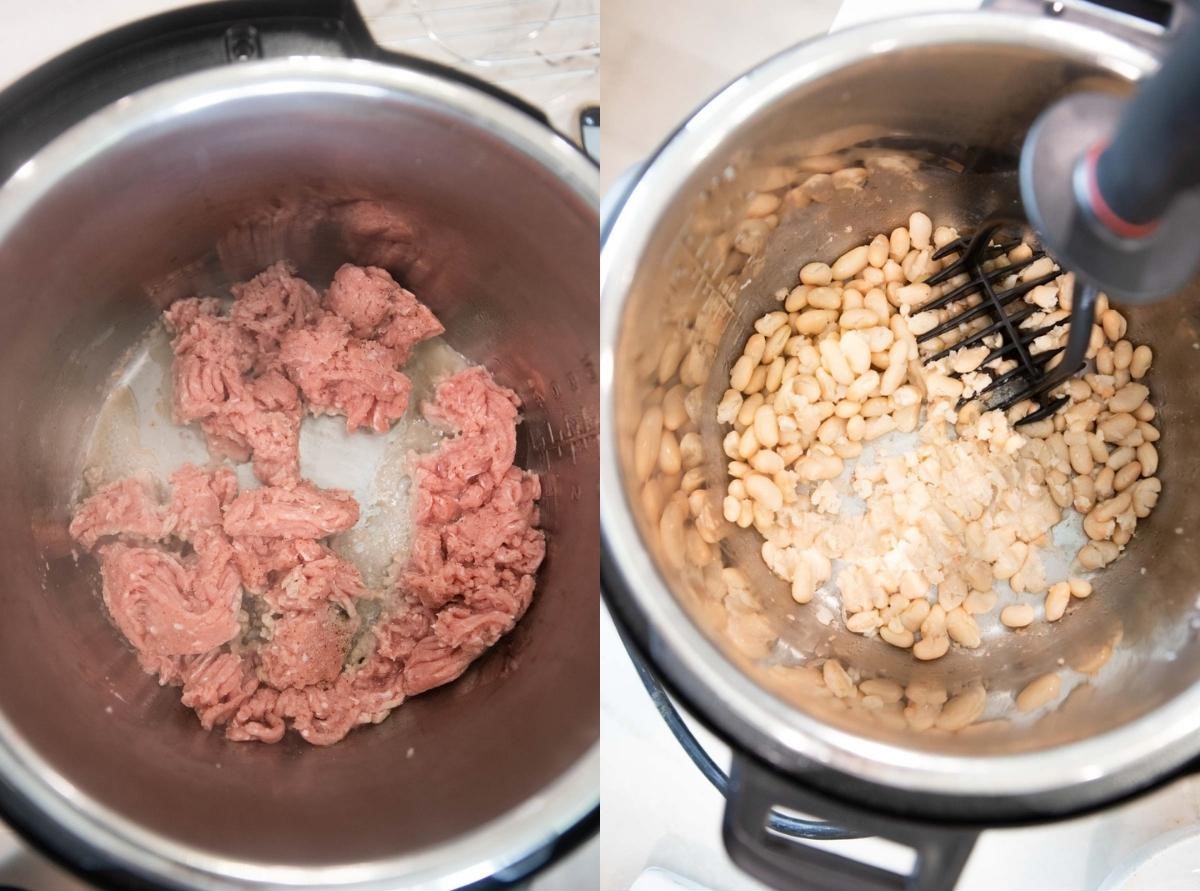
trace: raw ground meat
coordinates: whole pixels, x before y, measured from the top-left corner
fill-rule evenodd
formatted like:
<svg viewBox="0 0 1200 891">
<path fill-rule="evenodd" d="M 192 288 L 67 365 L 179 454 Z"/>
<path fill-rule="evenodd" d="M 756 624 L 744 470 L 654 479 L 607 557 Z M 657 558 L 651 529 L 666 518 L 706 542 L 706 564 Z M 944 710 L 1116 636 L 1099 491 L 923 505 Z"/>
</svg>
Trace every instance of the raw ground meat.
<svg viewBox="0 0 1200 891">
<path fill-rule="evenodd" d="M 177 423 L 201 422 L 212 455 L 242 462 L 253 457 L 256 475 L 266 483 L 282 485 L 293 484 L 299 481 L 298 439 L 301 408 L 295 388 L 278 370 L 269 370 L 257 378 L 249 375 L 261 359 L 254 334 L 230 319 L 217 316 L 219 301 L 197 298 L 176 302 L 164 315 L 168 328 L 174 332 L 173 394 L 174 416 Z"/>
<path fill-rule="evenodd" d="M 282 576 L 301 563 L 318 559 L 327 552 L 325 546 L 314 540 L 273 538 L 253 535 L 243 535 L 232 539 L 236 559 L 245 589 L 261 595 Z"/>
<path fill-rule="evenodd" d="M 237 494 L 237 484 L 235 474 L 229 468 L 206 469 L 187 464 L 175 471 L 170 478 L 171 496 L 167 509 L 168 513 L 174 520 L 173 528 L 175 535 L 186 541 L 191 541 L 196 534 L 202 530 L 221 526 L 223 521 L 223 510 Z"/>
<path fill-rule="evenodd" d="M 236 300 L 231 311 L 232 322 L 254 337 L 258 350 L 255 365 L 261 372 L 275 367 L 281 339 L 286 332 L 305 326 L 316 317 L 320 304 L 320 296 L 307 282 L 295 276 L 296 266 L 281 260 L 247 282 L 233 285 L 230 290 Z"/>
<path fill-rule="evenodd" d="M 75 512 L 69 527 L 69 533 L 87 549 L 93 548 L 98 540 L 104 537 L 120 535 L 127 538 L 158 541 L 170 532 L 170 520 L 158 501 L 151 480 L 131 476 L 102 487 Z"/>
<path fill-rule="evenodd" d="M 445 330 L 432 312 L 381 268 L 345 265 L 339 269 L 324 301 L 309 284 L 297 276 L 294 265 L 281 260 L 249 281 L 231 286 L 234 301 L 227 317 L 219 299 L 193 298 L 177 301 L 164 312 L 164 322 L 173 336 L 173 404 L 176 423 L 200 422 L 212 456 L 240 463 L 252 460 L 256 477 L 270 485 L 292 486 L 299 482 L 299 430 L 303 410 L 346 415 L 348 432 L 364 427 L 383 433 L 407 411 L 411 383 L 400 370 L 414 345 Z"/>
<path fill-rule="evenodd" d="M 231 640 L 240 630 L 238 618 L 242 589 L 228 540 L 218 531 L 204 530 L 195 537 L 195 554 L 184 559 L 159 548 L 133 547 L 117 541 L 99 548 L 104 601 L 119 628 L 137 651 L 156 658 L 203 654 Z"/>
<path fill-rule="evenodd" d="M 359 624 L 327 605 L 315 610 L 289 610 L 273 618 L 269 625 L 271 638 L 258 649 L 259 677 L 266 684 L 278 690 L 334 682 L 341 673 L 352 636 Z"/>
<path fill-rule="evenodd" d="M 345 263 L 337 272 L 326 294 L 327 309 L 348 322 L 355 337 L 378 339 L 380 343 L 394 351 L 401 365 L 407 360 L 412 349 L 417 343 L 444 333 L 444 327 L 429 309 L 418 301 L 412 293 L 398 284 L 386 270 L 376 267 L 360 267 Z"/>
<path fill-rule="evenodd" d="M 545 547 L 538 516 L 539 478 L 514 466 L 519 401 L 480 367 L 444 379 L 424 414 L 455 433 L 430 454 L 412 457 L 414 541 L 409 558 L 395 567 L 395 583 L 386 591 L 368 590 L 357 567 L 330 551 L 325 539 L 356 525 L 360 507 L 347 491 L 318 488 L 299 478 L 299 429 L 304 409 L 345 413 L 348 427 L 384 431 L 407 410 L 409 383 L 399 369 L 414 344 L 443 331 L 436 318 L 382 269 L 342 266 L 321 305 L 316 294 L 287 264 L 277 264 L 233 291 L 237 300 L 227 318 L 219 301 L 203 297 L 175 302 L 163 315 L 174 336 L 174 413 L 179 424 L 199 421 L 214 455 L 252 462 L 262 486 L 241 491 L 230 468 L 183 465 L 171 475 L 169 496 L 163 501 L 153 480 L 135 477 L 104 485 L 78 507 L 69 533 L 99 558 L 104 602 L 146 671 L 181 689 L 181 702 L 195 710 L 204 729 L 222 727 L 229 740 L 277 742 L 290 727 L 315 746 L 336 743 L 357 725 L 380 722 L 406 698 L 455 679 L 519 620 L 529 604 Z M 362 598 L 382 598 L 382 606 L 365 614 L 357 607 Z M 363 628 L 363 617 L 381 610 L 373 627 Z"/>
<path fill-rule="evenodd" d="M 264 599 L 269 606 L 280 612 L 312 610 L 326 604 L 336 604 L 351 616 L 355 616 L 354 600 L 368 593 L 357 568 L 322 546 L 320 555 L 310 559 L 302 558 L 282 576 L 278 583 L 265 592 Z"/>
<path fill-rule="evenodd" d="M 358 520 L 359 508 L 352 495 L 344 490 L 322 490 L 309 483 L 302 483 L 292 488 L 266 486 L 243 491 L 234 497 L 224 512 L 224 531 L 232 537 L 249 536 L 289 539 L 321 539 L 351 528 Z"/>
<path fill-rule="evenodd" d="M 353 337 L 349 323 L 335 315 L 326 313 L 314 327 L 289 332 L 284 338 L 280 356 L 289 376 L 297 383 L 311 411 L 346 415 L 348 433 L 365 426 L 379 432 L 386 432 L 407 411 L 411 382 L 399 369 L 402 362 L 396 353 L 378 342 Z"/>
</svg>

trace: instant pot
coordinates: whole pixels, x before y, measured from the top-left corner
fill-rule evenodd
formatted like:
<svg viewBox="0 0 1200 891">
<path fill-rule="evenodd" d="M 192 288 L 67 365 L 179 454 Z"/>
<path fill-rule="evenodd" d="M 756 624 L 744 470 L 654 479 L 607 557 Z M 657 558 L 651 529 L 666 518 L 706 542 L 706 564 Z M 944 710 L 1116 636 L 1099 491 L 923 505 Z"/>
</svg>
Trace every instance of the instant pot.
<svg viewBox="0 0 1200 891">
<path fill-rule="evenodd" d="M 1128 309 L 1130 334 L 1156 351 L 1151 387 L 1161 429 L 1163 497 L 1117 563 L 1094 579 L 1095 594 L 1055 626 L 1047 623 L 929 663 L 845 630 L 838 618 L 795 603 L 760 558 L 758 533 L 725 523 L 720 506 L 728 476 L 715 409 L 751 328 L 810 259 L 829 261 L 923 209 L 939 224 L 970 230 L 988 215 L 1018 210 L 1017 158 L 1029 127 L 1040 112 L 1065 94 L 1088 89 L 1123 96 L 1155 68 L 1165 40 L 1191 10 L 1182 5 L 1140 4 L 1150 21 L 1089 3 L 1028 3 L 1012 0 L 978 12 L 924 15 L 864 25 L 794 47 L 744 74 L 695 112 L 635 175 L 604 231 L 601 268 L 602 579 L 606 600 L 633 648 L 688 709 L 732 745 L 734 753 L 724 825 L 724 841 L 735 863 L 779 888 L 947 888 L 953 885 L 981 829 L 1067 817 L 1114 804 L 1200 767 L 1200 666 L 1196 462 L 1188 431 L 1199 408 L 1193 381 L 1200 331 L 1196 284 L 1172 301 Z M 936 701 L 980 685 L 987 692 L 988 719 L 957 733 L 877 719 L 830 696 L 815 668 L 834 657 L 859 679 L 884 678 Z M 780 826 L 798 813 L 825 818 L 841 828 L 825 837 L 870 834 L 890 839 L 916 851 L 910 875 L 842 858 L 835 846 L 798 844 Z M 1050 707 L 1028 716 L 1016 706 L 1016 693 L 1051 672 L 1068 679 Z M 672 435 L 667 461 L 637 460 L 655 430 Z"/>
<path fill-rule="evenodd" d="M 439 66 L 382 51 L 348 2 L 229 2 L 191 8 L 130 25 L 70 51 L 0 93 L 0 347 L 0 500 L 0 610 L 0 812 L 28 838 L 92 881 L 110 888 L 453 888 L 515 883 L 598 826 L 598 597 L 587 580 L 597 578 L 598 192 L 596 167 L 535 110 L 492 86 Z M 408 702 L 382 725 L 361 729 L 327 750 L 291 738 L 276 746 L 233 743 L 202 730 L 174 691 L 141 672 L 101 607 L 94 565 L 76 560 L 66 530 L 90 431 L 125 362 L 171 299 L 217 292 L 284 257 L 319 282 L 345 261 L 385 266 L 439 315 L 449 344 L 522 396 L 518 462 L 543 477 L 542 516 L 549 548 L 532 607 L 514 631 L 456 683 Z"/>
</svg>

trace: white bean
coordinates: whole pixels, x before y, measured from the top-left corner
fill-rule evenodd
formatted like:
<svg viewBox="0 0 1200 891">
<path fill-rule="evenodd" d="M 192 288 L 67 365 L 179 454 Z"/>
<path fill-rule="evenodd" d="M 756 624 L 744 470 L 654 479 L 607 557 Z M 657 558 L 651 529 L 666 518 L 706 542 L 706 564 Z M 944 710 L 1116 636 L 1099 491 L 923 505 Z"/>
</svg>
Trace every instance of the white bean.
<svg viewBox="0 0 1200 891">
<path fill-rule="evenodd" d="M 861 245 L 846 252 L 835 261 L 831 268 L 831 275 L 834 280 L 847 280 L 852 278 L 862 271 L 868 264 L 868 245 Z"/>
<path fill-rule="evenodd" d="M 783 506 L 783 494 L 770 477 L 755 473 L 747 476 L 744 480 L 746 490 L 750 497 L 772 511 L 779 511 Z"/>
<path fill-rule="evenodd" d="M 929 248 L 933 229 L 932 222 L 925 213 L 918 211 L 911 214 L 909 218 L 908 233 L 912 247 L 919 249 Z"/>
<path fill-rule="evenodd" d="M 663 413 L 661 408 L 655 407 L 646 411 L 641 420 L 635 434 L 634 447 L 634 462 L 636 475 L 640 483 L 644 483 L 658 462 L 663 428 Z"/>
<path fill-rule="evenodd" d="M 1032 606 L 1026 603 L 1008 605 L 1001 611 L 1000 620 L 1006 626 L 1014 629 L 1026 627 L 1034 621 L 1034 611 Z"/>
<path fill-rule="evenodd" d="M 1055 673 L 1050 673 L 1042 676 L 1031 682 L 1017 695 L 1016 702 L 1017 708 L 1022 712 L 1031 712 L 1043 707 L 1058 696 L 1061 690 L 1061 677 Z"/>
</svg>

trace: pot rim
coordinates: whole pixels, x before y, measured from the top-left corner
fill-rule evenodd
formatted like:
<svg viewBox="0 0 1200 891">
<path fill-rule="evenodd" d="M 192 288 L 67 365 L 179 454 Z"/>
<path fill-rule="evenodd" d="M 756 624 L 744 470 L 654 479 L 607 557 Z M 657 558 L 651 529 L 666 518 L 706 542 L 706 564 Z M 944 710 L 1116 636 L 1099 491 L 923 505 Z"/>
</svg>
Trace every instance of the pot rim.
<svg viewBox="0 0 1200 891">
<path fill-rule="evenodd" d="M 605 594 L 646 653 L 650 654 L 673 688 L 720 734 L 792 776 L 829 769 L 835 776 L 820 781 L 863 796 L 872 787 L 920 793 L 921 806 L 935 812 L 938 806 L 979 796 L 1027 812 L 1061 809 L 1068 796 L 1074 809 L 1110 799 L 1162 777 L 1200 752 L 1200 684 L 1131 723 L 1090 738 L 1034 752 L 975 756 L 928 752 L 867 738 L 829 725 L 785 703 L 747 677 L 708 639 L 674 597 L 638 531 L 619 466 L 614 381 L 623 310 L 629 287 L 665 208 L 680 196 L 693 171 L 728 155 L 729 134 L 767 112 L 798 89 L 869 56 L 953 44 L 1031 47 L 1086 61 L 1133 82 L 1155 71 L 1156 55 L 1111 34 L 1082 25 L 1042 17 L 988 11 L 928 14 L 864 24 L 789 48 L 737 78 L 690 115 L 643 166 L 604 231 L 601 260 L 601 536 Z"/>
<path fill-rule="evenodd" d="M 599 805 L 599 745 L 596 741 L 575 763 L 520 806 L 451 841 L 402 856 L 329 866 L 283 866 L 222 857 L 194 849 L 123 817 L 92 798 L 43 760 L 0 712 L 0 805 L 34 841 L 74 866 L 84 862 L 96 874 L 95 854 L 136 878 L 141 887 L 147 880 L 187 888 L 317 887 L 351 889 L 410 887 L 451 890 L 507 872 L 520 876 L 546 863 L 542 855 L 591 817 Z M 24 163 L 0 189 L 0 245 L 32 208 L 63 180 L 140 131 L 183 116 L 196 108 L 281 92 L 305 92 L 397 98 L 443 109 L 474 127 L 502 137 L 509 146 L 538 164 L 588 207 L 599 208 L 598 170 L 577 148 L 545 124 L 480 90 L 426 73 L 371 61 L 314 57 L 293 57 L 214 68 L 166 81 L 120 99 L 70 127 Z"/>
</svg>

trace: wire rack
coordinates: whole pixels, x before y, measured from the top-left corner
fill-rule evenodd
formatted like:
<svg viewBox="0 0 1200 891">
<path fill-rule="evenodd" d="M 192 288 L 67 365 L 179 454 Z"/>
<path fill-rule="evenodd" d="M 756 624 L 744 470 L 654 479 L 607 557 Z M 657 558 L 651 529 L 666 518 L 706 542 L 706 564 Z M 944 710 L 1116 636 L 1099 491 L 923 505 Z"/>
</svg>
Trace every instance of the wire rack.
<svg viewBox="0 0 1200 891">
<path fill-rule="evenodd" d="M 575 133 L 580 108 L 599 104 L 599 47 L 600 35 L 599 0 L 364 0 L 359 4 L 377 40 L 386 48 L 431 59 L 485 78 L 543 109 L 561 132 Z"/>
</svg>

